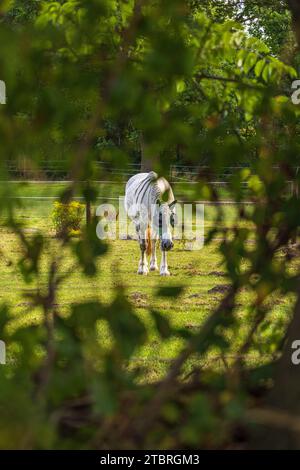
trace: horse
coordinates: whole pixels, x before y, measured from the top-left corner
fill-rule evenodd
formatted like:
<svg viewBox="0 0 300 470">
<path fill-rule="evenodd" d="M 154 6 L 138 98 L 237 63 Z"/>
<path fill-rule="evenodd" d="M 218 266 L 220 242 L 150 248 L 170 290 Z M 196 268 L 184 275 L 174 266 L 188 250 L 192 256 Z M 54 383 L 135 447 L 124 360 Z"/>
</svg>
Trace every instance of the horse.
<svg viewBox="0 0 300 470">
<path fill-rule="evenodd" d="M 176 222 L 176 213 L 175 209 L 176 201 L 171 187 L 168 181 L 163 177 L 159 177 L 154 171 L 147 173 L 140 173 L 133 176 L 129 179 L 126 185 L 125 196 L 125 210 L 129 217 L 134 223 L 138 238 L 141 254 L 137 273 L 141 275 L 147 275 L 149 271 L 147 256 L 150 256 L 150 271 L 154 271 L 158 270 L 156 251 L 157 240 L 160 240 L 162 254 L 160 268 L 160 276 L 170 276 L 167 261 L 167 252 L 173 248 L 172 229 Z M 167 195 L 167 202 L 162 200 Z"/>
</svg>

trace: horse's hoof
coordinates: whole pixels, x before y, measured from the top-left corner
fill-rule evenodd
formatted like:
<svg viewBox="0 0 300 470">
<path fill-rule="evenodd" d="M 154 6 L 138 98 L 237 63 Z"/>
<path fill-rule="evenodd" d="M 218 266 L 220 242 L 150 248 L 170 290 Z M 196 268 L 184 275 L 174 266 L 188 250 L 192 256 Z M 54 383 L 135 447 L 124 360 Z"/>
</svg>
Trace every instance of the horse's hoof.
<svg viewBox="0 0 300 470">
<path fill-rule="evenodd" d="M 170 276 L 170 272 L 168 271 L 164 271 L 159 273 L 161 274 L 159 275 L 164 276 Z"/>
<path fill-rule="evenodd" d="M 142 270 L 138 270 L 137 273 L 139 275 L 147 275 L 148 274 L 148 270 L 144 270 L 146 269 Z"/>
<path fill-rule="evenodd" d="M 150 271 L 157 271 L 158 270 L 158 266 L 156 265 L 151 265 L 150 267 Z"/>
</svg>

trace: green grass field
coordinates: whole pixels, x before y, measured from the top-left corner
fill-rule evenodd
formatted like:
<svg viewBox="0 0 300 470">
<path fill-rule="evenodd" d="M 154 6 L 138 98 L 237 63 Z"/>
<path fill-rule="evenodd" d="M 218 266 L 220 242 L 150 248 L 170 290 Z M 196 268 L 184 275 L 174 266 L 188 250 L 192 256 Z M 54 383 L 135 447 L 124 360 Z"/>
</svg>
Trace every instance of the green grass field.
<svg viewBox="0 0 300 470">
<path fill-rule="evenodd" d="M 168 256 L 171 277 L 161 278 L 158 273 L 151 273 L 147 276 L 136 275 L 140 248 L 135 240 L 118 240 L 109 242 L 109 252 L 99 260 L 99 271 L 95 278 L 85 278 L 79 270 L 73 270 L 60 289 L 57 308 L 60 312 L 67 315 L 72 304 L 89 300 L 98 300 L 107 304 L 111 302 L 115 294 L 115 289 L 118 284 L 122 284 L 137 313 L 148 327 L 148 343 L 137 352 L 128 367 L 139 366 L 144 367 L 147 380 L 154 380 L 158 378 L 182 346 L 182 340 L 176 337 L 166 340 L 161 340 L 155 331 L 149 309 L 155 308 L 168 318 L 174 326 L 191 331 L 198 329 L 226 292 L 228 281 L 218 248 L 221 240 L 217 239 L 199 251 L 186 251 L 181 242 L 175 242 L 175 246 Z M 0 300 L 11 306 L 12 315 L 11 328 L 17 328 L 41 320 L 41 312 L 32 306 L 25 295 L 36 286 L 25 284 L 16 266 L 17 258 L 20 254 L 20 246 L 15 235 L 4 226 L 4 219 L 2 216 L 0 270 L 1 274 L 0 293 Z M 42 261 L 42 275 L 40 279 L 40 288 L 46 285 L 49 256 L 52 251 L 57 249 L 58 243 L 54 234 L 51 220 L 52 200 L 35 200 L 23 200 L 24 205 L 16 210 L 19 221 L 23 223 L 28 237 L 39 231 L 47 238 L 47 254 Z M 292 303 L 290 298 L 280 298 L 273 295 L 270 315 L 267 320 L 265 329 L 258 338 L 258 346 L 255 351 L 250 351 L 247 360 L 252 363 L 263 363 L 273 353 L 272 344 L 268 344 L 268 335 L 276 334 L 288 320 Z M 238 327 L 230 333 L 228 339 L 231 343 L 229 359 L 235 354 L 248 330 L 251 314 L 247 307 L 252 294 L 244 290 L 239 296 L 237 309 Z M 18 185 L 15 192 L 20 196 L 56 196 L 61 189 L 61 185 Z M 160 298 L 156 296 L 158 288 L 165 285 L 183 285 L 184 289 L 179 298 Z M 213 364 L 217 367 L 225 366 L 217 349 L 206 357 L 193 359 L 205 364 Z M 99 322 L 99 344 L 103 349 L 108 347 L 111 337 L 106 324 Z M 213 207 L 205 207 L 205 230 L 213 224 Z M 67 272 L 72 263 L 72 256 L 66 247 L 64 254 L 65 258 L 61 272 Z M 230 225 L 234 220 L 236 209 L 232 206 L 227 206 L 225 224 Z M 106 191 L 103 197 L 108 197 Z"/>
</svg>

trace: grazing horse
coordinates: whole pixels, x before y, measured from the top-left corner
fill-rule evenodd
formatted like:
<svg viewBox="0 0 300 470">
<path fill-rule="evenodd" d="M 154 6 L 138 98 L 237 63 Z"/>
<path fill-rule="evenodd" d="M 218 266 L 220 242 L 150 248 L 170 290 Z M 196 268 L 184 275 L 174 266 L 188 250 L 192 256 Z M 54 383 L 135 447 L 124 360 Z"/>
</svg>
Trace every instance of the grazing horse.
<svg viewBox="0 0 300 470">
<path fill-rule="evenodd" d="M 168 269 L 166 252 L 173 248 L 172 233 L 172 228 L 175 224 L 175 207 L 176 201 L 173 194 L 172 188 L 166 179 L 162 177 L 158 178 L 155 172 L 140 173 L 130 178 L 126 184 L 125 201 L 125 210 L 134 223 L 138 237 L 141 252 L 141 256 L 137 272 L 142 275 L 148 274 L 148 266 L 147 255 L 150 256 L 150 271 L 158 270 L 156 251 L 156 241 L 160 239 L 162 255 L 160 269 L 160 275 L 167 276 L 170 274 Z M 163 195 L 167 195 L 167 202 L 163 202 Z"/>
</svg>

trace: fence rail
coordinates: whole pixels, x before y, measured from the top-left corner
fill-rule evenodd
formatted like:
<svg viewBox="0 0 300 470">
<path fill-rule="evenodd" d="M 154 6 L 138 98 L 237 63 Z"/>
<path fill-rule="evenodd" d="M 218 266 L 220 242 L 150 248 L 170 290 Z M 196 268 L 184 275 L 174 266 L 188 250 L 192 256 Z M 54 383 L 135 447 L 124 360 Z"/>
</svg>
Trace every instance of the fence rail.
<svg viewBox="0 0 300 470">
<path fill-rule="evenodd" d="M 182 200 L 178 199 L 177 203 L 183 203 L 203 204 L 212 206 L 223 205 L 256 205 L 255 201 L 241 201 L 221 200 L 217 201 L 203 200 L 196 200 L 192 201 L 188 200 Z M 7 199 L 16 200 L 28 200 L 43 201 L 60 200 L 60 196 L 8 196 Z M 118 197 L 113 197 L 99 196 L 94 199 L 105 201 L 118 201 L 124 196 Z M 85 197 L 79 196 L 74 196 L 71 200 L 82 201 L 86 201 Z"/>
<path fill-rule="evenodd" d="M 63 160 L 40 161 L 38 168 L 33 166 L 26 158 L 15 161 L 6 161 L 6 167 L 10 178 L 18 180 L 41 180 L 45 181 L 49 180 L 62 181 L 66 181 L 70 179 L 70 175 L 67 162 Z M 195 165 L 173 164 L 169 166 L 169 179 L 174 182 L 187 182 L 194 183 L 203 178 L 207 180 L 217 180 L 226 182 L 237 172 L 246 168 L 252 169 L 249 165 L 225 166 L 221 167 L 216 171 L 212 171 L 211 167 L 204 165 Z M 113 177 L 122 181 L 126 180 L 131 176 L 141 171 L 141 163 L 128 163 L 121 167 L 114 167 L 110 162 L 98 161 L 93 163 L 94 177 L 95 180 L 103 180 L 106 176 Z M 296 166 L 293 168 L 296 178 L 299 173 L 299 167 Z M 279 170 L 279 167 L 273 166 L 274 171 Z"/>
</svg>

